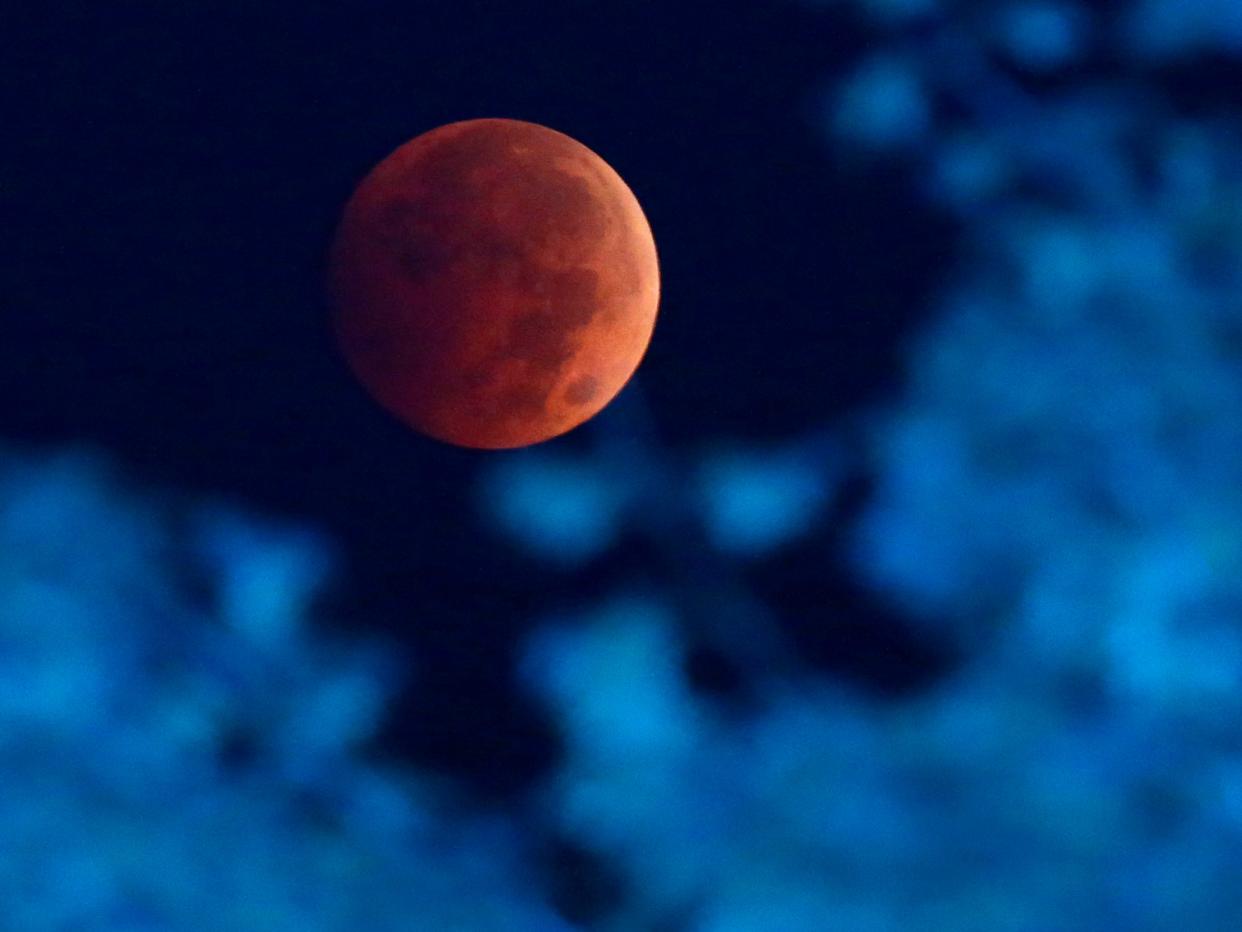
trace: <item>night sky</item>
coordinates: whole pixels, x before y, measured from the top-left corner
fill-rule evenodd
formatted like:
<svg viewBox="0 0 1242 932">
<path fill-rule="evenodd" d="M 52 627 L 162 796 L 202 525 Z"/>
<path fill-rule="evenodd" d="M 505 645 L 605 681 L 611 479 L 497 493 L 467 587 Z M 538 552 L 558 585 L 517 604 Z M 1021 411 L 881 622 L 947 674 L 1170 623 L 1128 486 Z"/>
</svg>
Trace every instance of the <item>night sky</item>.
<svg viewBox="0 0 1242 932">
<path fill-rule="evenodd" d="M 862 53 L 867 36 L 843 17 L 792 4 L 457 3 L 337 4 L 328 12 L 298 4 L 31 5 L 0 20 L 4 141 L 0 145 L 0 208 L 3 212 L 0 440 L 24 446 L 79 446 L 107 451 L 133 476 L 321 527 L 339 543 L 345 569 L 327 615 L 405 639 L 418 659 L 417 676 L 384 736 L 388 752 L 461 776 L 484 795 L 523 788 L 556 752 L 541 720 L 509 688 L 512 646 L 536 608 L 588 598 L 628 572 L 659 579 L 670 570 L 638 540 L 581 571 L 560 574 L 519 556 L 480 521 L 474 495 L 477 466 L 488 456 L 420 439 L 377 407 L 348 374 L 331 341 L 323 283 L 325 253 L 341 206 L 363 173 L 400 143 L 443 122 L 497 115 L 543 123 L 579 139 L 613 164 L 639 197 L 655 233 L 663 274 L 662 316 L 636 383 L 661 448 L 676 462 L 712 444 L 787 439 L 821 429 L 897 389 L 901 346 L 944 268 L 955 230 L 928 212 L 895 167 L 850 165 L 833 152 L 821 129 L 820 88 Z M 938 663 L 859 592 L 823 569 L 831 529 L 775 563 L 755 567 L 752 584 L 788 624 L 810 658 L 884 691 L 916 682 Z M 827 634 L 798 626 L 803 607 L 827 600 L 840 607 L 843 628 Z M 553 445 L 589 446 L 610 413 Z M 728 689 L 729 675 L 700 656 L 704 684 Z"/>
</svg>

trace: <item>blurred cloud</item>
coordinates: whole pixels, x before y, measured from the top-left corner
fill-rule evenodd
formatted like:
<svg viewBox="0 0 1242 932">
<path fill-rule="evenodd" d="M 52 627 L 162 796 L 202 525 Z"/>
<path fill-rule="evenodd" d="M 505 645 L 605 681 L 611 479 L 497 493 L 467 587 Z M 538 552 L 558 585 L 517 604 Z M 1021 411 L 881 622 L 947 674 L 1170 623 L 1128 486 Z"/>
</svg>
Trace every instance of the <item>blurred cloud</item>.
<svg viewBox="0 0 1242 932">
<path fill-rule="evenodd" d="M 128 486 L 100 458 L 82 454 L 24 456 L 0 454 L 0 784 L 0 886 L 5 928 L 34 932 L 71 929 L 279 930 L 434 929 L 566 929 L 524 876 L 513 826 L 493 817 L 453 817 L 423 776 L 376 765 L 362 750 L 378 725 L 398 672 L 392 648 L 356 639 L 341 643 L 315 627 L 309 614 L 333 560 L 318 535 L 214 506 L 176 501 Z"/>
<path fill-rule="evenodd" d="M 507 457 L 486 473 L 481 494 L 483 511 L 498 525 L 499 529 L 539 556 L 566 565 L 580 564 L 604 552 L 614 541 L 634 491 L 623 464 L 608 466 L 578 456 L 517 453 Z"/>
<path fill-rule="evenodd" d="M 1000 5 L 996 13 L 995 26 L 1000 42 L 1016 63 L 1037 72 L 1050 71 L 1070 64 L 1079 58 L 1087 41 L 1091 14 L 1084 7 L 1068 2 L 1019 2 Z"/>
<path fill-rule="evenodd" d="M 878 54 L 861 63 L 837 94 L 833 121 L 838 130 L 859 144 L 876 149 L 894 148 L 918 142 L 929 128 L 931 120 L 927 97 L 915 61 L 894 55 Z"/>
<path fill-rule="evenodd" d="M 1242 50 L 1242 8 L 1233 0 L 1140 0 L 1127 6 L 1121 38 L 1131 52 L 1161 60 L 1200 51 L 1219 51 L 1234 55 Z"/>
<path fill-rule="evenodd" d="M 705 457 L 698 474 L 697 490 L 700 510 L 709 540 L 721 552 L 740 557 L 758 557 L 778 548 L 817 526 L 837 478 L 828 464 L 800 450 L 772 451 L 733 449 L 719 451 Z"/>
</svg>

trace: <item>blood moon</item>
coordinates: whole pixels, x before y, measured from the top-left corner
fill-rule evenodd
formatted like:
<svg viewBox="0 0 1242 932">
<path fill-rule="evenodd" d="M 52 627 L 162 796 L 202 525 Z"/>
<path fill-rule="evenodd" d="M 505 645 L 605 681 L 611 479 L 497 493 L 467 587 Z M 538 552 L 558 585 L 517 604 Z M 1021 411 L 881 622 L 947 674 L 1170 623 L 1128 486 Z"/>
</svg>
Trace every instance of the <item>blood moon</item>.
<svg viewBox="0 0 1242 932">
<path fill-rule="evenodd" d="M 622 388 L 638 366 L 652 335 L 659 297 L 658 262 L 651 230 L 636 198 L 618 174 L 588 147 L 545 126 L 509 119 L 478 119 L 441 126 L 403 144 L 374 168 L 347 202 L 331 251 L 330 278 L 338 340 L 354 373 L 382 405 L 418 431 L 454 444 L 487 449 L 519 448 L 562 434 L 597 414 Z"/>
</svg>

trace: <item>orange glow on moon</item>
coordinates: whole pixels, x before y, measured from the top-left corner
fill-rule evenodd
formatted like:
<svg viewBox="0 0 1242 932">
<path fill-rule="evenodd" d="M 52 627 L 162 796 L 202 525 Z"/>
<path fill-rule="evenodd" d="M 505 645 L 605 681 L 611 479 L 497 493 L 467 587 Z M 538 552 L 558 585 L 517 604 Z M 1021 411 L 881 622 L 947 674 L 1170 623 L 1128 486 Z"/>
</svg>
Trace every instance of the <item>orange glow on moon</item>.
<svg viewBox="0 0 1242 932">
<path fill-rule="evenodd" d="M 560 435 L 594 416 L 614 398 L 637 368 L 651 338 L 659 297 L 659 271 L 652 232 L 636 198 L 617 173 L 589 148 L 552 129 L 516 120 L 482 119 L 450 124 L 416 137 L 389 155 L 362 181 L 347 204 L 332 248 L 330 270 L 337 336 L 345 356 L 360 381 L 381 404 L 418 431 L 457 445 L 488 449 L 518 448 Z"/>
</svg>

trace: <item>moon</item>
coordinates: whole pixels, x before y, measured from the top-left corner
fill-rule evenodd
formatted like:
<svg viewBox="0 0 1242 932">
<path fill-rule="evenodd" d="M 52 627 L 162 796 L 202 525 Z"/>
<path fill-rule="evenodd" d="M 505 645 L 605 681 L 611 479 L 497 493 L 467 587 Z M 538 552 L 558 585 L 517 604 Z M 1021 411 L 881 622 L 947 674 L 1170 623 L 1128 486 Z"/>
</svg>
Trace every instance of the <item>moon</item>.
<svg viewBox="0 0 1242 932">
<path fill-rule="evenodd" d="M 659 300 L 659 269 L 652 231 L 636 198 L 621 177 L 600 156 L 567 135 L 537 124 L 509 119 L 476 119 L 445 125 L 418 136 L 389 154 L 362 180 L 345 206 L 328 259 L 336 336 L 349 366 L 374 399 L 408 425 L 436 439 L 480 450 L 528 446 L 563 434 L 597 414 L 618 394 L 639 365 L 652 336 Z"/>
</svg>

